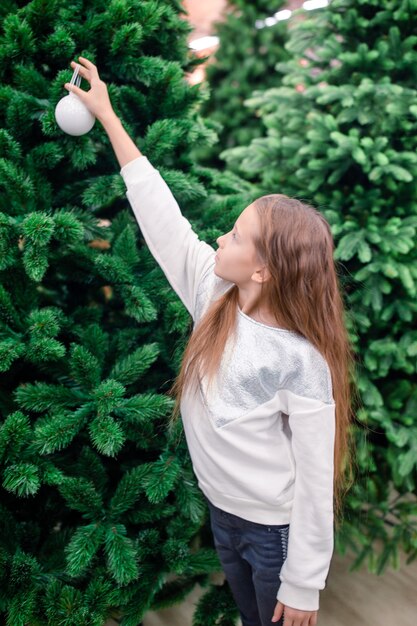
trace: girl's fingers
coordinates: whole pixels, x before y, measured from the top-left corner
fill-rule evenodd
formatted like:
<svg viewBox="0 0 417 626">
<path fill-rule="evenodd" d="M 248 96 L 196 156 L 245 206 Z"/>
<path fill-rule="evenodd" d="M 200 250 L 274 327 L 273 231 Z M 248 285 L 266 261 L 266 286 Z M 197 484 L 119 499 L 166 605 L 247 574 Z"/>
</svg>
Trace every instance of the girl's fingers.
<svg viewBox="0 0 417 626">
<path fill-rule="evenodd" d="M 83 77 L 92 85 L 92 81 L 93 82 L 100 79 L 96 66 L 91 62 L 83 57 L 78 57 L 79 63 L 72 61 L 70 65 L 74 68 L 78 65 L 79 67 L 79 75 Z"/>
<path fill-rule="evenodd" d="M 78 64 L 79 68 L 79 75 L 83 77 L 89 82 L 91 82 L 90 73 L 89 75 L 89 70 L 87 70 L 81 65 L 74 62 L 70 62 L 72 63 L 70 65 L 75 69 Z"/>
<path fill-rule="evenodd" d="M 92 75 L 96 75 L 98 78 L 98 72 L 97 68 L 92 62 L 85 58 L 80 56 L 80 57 L 77 58 L 82 62 L 83 62 L 87 69 L 88 69 L 91 71 Z"/>
<path fill-rule="evenodd" d="M 80 97 L 80 99 L 82 99 L 84 94 L 85 94 L 84 90 L 80 89 L 80 88 L 73 84 L 67 83 L 65 83 L 64 87 L 69 91 L 73 92 L 74 93 Z"/>
</svg>

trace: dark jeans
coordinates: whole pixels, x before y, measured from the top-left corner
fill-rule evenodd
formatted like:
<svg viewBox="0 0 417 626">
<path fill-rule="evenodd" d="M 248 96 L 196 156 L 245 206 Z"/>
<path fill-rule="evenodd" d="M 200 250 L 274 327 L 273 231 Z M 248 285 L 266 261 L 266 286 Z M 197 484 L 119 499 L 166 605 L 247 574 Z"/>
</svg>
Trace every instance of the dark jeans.
<svg viewBox="0 0 417 626">
<path fill-rule="evenodd" d="M 239 611 L 243 626 L 283 626 L 283 615 L 278 622 L 271 622 L 277 602 L 277 594 L 280 584 L 279 574 L 287 553 L 289 524 L 277 525 L 266 525 L 249 521 L 216 507 L 206 498 L 209 507 L 211 528 L 213 533 L 215 547 L 226 578 Z"/>
</svg>

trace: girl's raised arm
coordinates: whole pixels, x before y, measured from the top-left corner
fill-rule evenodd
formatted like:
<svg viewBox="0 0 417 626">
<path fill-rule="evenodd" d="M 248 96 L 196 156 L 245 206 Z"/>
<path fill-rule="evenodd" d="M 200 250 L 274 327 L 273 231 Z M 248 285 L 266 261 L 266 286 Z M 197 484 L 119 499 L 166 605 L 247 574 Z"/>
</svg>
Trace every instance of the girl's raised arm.
<svg viewBox="0 0 417 626">
<path fill-rule="evenodd" d="M 150 251 L 164 272 L 171 285 L 183 302 L 194 319 L 197 289 L 201 279 L 211 265 L 214 265 L 215 250 L 207 243 L 199 240 L 189 221 L 184 217 L 172 193 L 159 172 L 145 156 L 141 156 L 126 164 L 120 171 L 127 188 L 126 194 Z"/>
<path fill-rule="evenodd" d="M 113 110 L 108 94 L 106 85 L 99 77 L 97 68 L 93 63 L 83 57 L 79 57 L 79 74 L 89 82 L 91 87 L 88 93 L 74 85 L 66 83 L 65 87 L 76 94 L 102 124 L 108 135 L 121 168 L 120 172 L 127 187 L 126 194 L 146 242 L 153 256 L 161 267 L 170 283 L 194 319 L 195 301 L 198 284 L 210 265 L 214 264 L 215 251 L 209 244 L 199 240 L 190 223 L 183 215 L 171 191 L 159 172 L 139 150 L 123 127 L 121 122 Z M 75 68 L 76 64 L 72 61 L 71 66 Z"/>
<path fill-rule="evenodd" d="M 64 87 L 78 96 L 83 103 L 90 111 L 101 123 L 105 129 L 108 135 L 121 168 L 135 158 L 142 154 L 123 127 L 121 122 L 114 111 L 109 96 L 106 83 L 100 79 L 97 67 L 90 61 L 83 57 L 79 57 L 80 63 L 71 62 L 71 66 L 74 70 L 78 65 L 79 71 L 79 75 L 84 78 L 90 85 L 90 90 L 87 92 L 73 84 L 69 83 L 65 83 Z"/>
</svg>

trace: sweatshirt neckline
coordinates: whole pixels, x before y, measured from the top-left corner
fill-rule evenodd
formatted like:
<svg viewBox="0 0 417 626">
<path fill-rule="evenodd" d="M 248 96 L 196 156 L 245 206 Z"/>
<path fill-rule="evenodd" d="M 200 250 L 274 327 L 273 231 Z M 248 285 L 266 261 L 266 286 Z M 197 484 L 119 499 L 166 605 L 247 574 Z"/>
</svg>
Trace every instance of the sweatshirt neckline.
<svg viewBox="0 0 417 626">
<path fill-rule="evenodd" d="M 239 304 L 237 304 L 237 309 L 239 313 L 242 317 L 259 326 L 275 331 L 288 333 L 295 334 L 299 334 L 295 332 L 297 331 L 292 331 L 288 329 L 285 329 L 268 325 L 258 321 L 254 319 L 246 314 L 240 309 Z"/>
</svg>

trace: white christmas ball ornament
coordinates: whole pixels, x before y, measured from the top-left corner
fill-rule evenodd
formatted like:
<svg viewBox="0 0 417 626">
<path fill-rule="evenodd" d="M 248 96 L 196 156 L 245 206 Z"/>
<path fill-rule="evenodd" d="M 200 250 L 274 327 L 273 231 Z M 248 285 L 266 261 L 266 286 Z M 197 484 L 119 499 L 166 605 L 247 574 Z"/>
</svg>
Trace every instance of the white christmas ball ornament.
<svg viewBox="0 0 417 626">
<path fill-rule="evenodd" d="M 67 96 L 63 97 L 57 104 L 55 110 L 55 116 L 57 123 L 61 129 L 69 135 L 78 136 L 88 133 L 91 130 L 95 123 L 95 117 L 81 101 L 77 95 L 71 92 Z"/>
<path fill-rule="evenodd" d="M 55 110 L 55 116 L 57 123 L 61 129 L 69 135 L 78 136 L 88 133 L 95 124 L 95 117 L 83 103 L 77 95 L 71 92 L 68 95 L 63 97 L 57 104 Z M 78 74 L 79 66 L 77 65 L 70 83 L 74 85 L 77 78 L 76 86 L 80 86 L 81 78 Z"/>
</svg>

